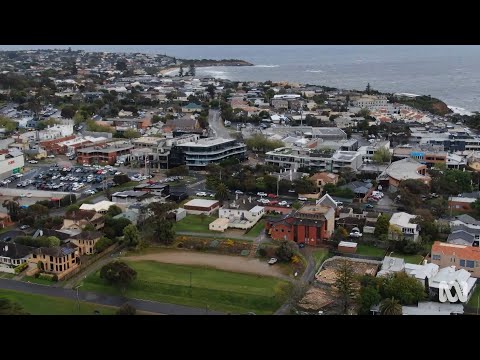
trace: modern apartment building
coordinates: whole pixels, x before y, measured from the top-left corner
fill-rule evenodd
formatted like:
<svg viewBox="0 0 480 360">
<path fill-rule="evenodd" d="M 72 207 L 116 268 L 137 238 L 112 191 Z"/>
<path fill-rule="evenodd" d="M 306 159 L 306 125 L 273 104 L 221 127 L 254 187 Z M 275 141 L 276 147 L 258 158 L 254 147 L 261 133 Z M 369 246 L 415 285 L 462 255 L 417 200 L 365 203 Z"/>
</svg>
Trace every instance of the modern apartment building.
<svg viewBox="0 0 480 360">
<path fill-rule="evenodd" d="M 245 158 L 246 150 L 246 145 L 233 139 L 213 138 L 205 138 L 176 145 L 172 148 L 171 153 L 172 160 L 174 160 L 175 165 L 186 165 L 191 169 L 200 169 L 212 163 L 216 163 L 233 157 L 238 158 L 241 162 Z"/>
</svg>

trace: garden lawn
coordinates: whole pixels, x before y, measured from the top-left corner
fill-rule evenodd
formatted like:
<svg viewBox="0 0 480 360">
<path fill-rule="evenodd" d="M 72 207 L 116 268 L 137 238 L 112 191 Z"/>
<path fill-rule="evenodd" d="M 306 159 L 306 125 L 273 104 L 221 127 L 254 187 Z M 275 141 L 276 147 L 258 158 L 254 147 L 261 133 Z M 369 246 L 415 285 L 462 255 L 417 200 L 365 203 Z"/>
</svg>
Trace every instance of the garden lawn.
<svg viewBox="0 0 480 360">
<path fill-rule="evenodd" d="M 315 261 L 315 268 L 318 269 L 323 262 L 324 260 L 328 258 L 328 249 L 317 249 L 312 252 L 312 256 L 314 257 Z"/>
<path fill-rule="evenodd" d="M 113 307 L 107 307 L 90 303 L 80 302 L 80 311 L 79 311 L 77 301 L 57 297 L 53 297 L 27 293 L 0 289 L 0 297 L 9 299 L 18 302 L 28 312 L 33 315 L 93 315 L 95 310 L 97 310 L 104 315 L 114 315 L 117 309 Z"/>
<path fill-rule="evenodd" d="M 357 251 L 356 253 L 360 255 L 372 256 L 383 257 L 385 254 L 385 250 L 373 246 L 362 244 L 358 244 L 357 247 Z"/>
<path fill-rule="evenodd" d="M 199 215 L 186 215 L 186 217 L 178 222 L 174 224 L 174 230 L 177 232 L 209 232 L 207 233 L 213 232 L 209 230 L 209 224 L 214 221 L 217 217 L 209 216 L 205 216 L 202 222 L 202 217 Z"/>
<path fill-rule="evenodd" d="M 24 276 L 21 281 L 28 282 L 44 285 L 52 286 L 54 283 L 55 282 L 45 279 L 36 278 L 32 276 Z"/>
<path fill-rule="evenodd" d="M 407 255 L 393 252 L 389 256 L 400 258 L 403 258 L 406 263 L 417 264 L 421 264 L 419 263 L 423 260 L 423 256 L 421 255 L 415 254 L 417 255 Z"/>
<path fill-rule="evenodd" d="M 474 291 L 467 305 L 472 308 L 477 309 L 479 306 L 480 288 L 479 286 L 477 286 Z"/>
<path fill-rule="evenodd" d="M 271 314 L 283 304 L 287 297 L 290 290 L 290 284 L 286 281 L 270 277 L 230 272 L 206 267 L 165 264 L 154 261 L 139 261 L 131 262 L 127 261 L 130 266 L 137 271 L 137 279 L 129 285 L 125 293 L 126 297 L 144 299 L 201 308 L 221 311 L 227 313 L 244 314 L 248 312 L 254 312 L 258 314 Z M 100 292 L 118 295 L 120 291 L 99 278 L 99 271 L 84 279 L 82 290 Z M 190 275 L 192 286 L 190 290 Z"/>
<path fill-rule="evenodd" d="M 263 220 L 260 220 L 252 229 L 245 234 L 247 236 L 256 238 L 260 235 L 261 231 L 265 228 L 265 225 Z"/>
</svg>

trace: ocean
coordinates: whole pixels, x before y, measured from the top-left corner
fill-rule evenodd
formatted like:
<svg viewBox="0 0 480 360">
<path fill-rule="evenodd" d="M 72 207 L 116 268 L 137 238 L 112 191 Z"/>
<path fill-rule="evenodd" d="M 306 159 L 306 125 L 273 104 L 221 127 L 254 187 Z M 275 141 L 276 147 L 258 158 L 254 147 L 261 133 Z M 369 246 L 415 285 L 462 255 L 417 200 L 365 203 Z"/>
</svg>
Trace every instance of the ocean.
<svg viewBox="0 0 480 360">
<path fill-rule="evenodd" d="M 176 46 L 172 45 L 72 45 L 71 49 L 83 49 L 89 51 L 130 52 L 158 53 L 183 58 L 229 59 L 234 58 L 248 61 L 256 65 L 251 67 L 218 67 L 198 68 L 196 74 L 240 81 L 286 81 L 298 83 L 321 85 L 346 89 L 364 90 L 368 82 L 374 89 L 384 92 L 401 92 L 432 96 L 441 99 L 456 112 L 480 111 L 480 46 L 430 45 L 417 45 L 413 46 L 401 45 L 282 45 L 225 45 L 221 46 L 205 45 Z M 0 50 L 50 48 L 68 48 L 68 45 L 49 46 L 31 45 L 8 46 L 2 45 Z"/>
</svg>

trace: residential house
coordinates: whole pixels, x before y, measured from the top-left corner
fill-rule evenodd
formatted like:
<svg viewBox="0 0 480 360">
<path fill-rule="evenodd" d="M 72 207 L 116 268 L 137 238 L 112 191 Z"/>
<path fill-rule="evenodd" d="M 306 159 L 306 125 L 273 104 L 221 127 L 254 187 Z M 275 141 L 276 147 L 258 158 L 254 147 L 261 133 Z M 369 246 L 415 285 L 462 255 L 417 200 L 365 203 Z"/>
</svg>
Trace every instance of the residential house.
<svg viewBox="0 0 480 360">
<path fill-rule="evenodd" d="M 310 177 L 310 180 L 314 182 L 317 192 L 321 192 L 325 184 L 331 184 L 335 185 L 338 183 L 339 175 L 331 173 L 325 172 L 320 172 L 315 174 Z"/>
<path fill-rule="evenodd" d="M 287 216 L 279 220 L 271 220 L 266 223 L 266 229 L 269 235 L 275 240 L 288 240 L 313 246 L 320 245 L 324 240 L 328 240 L 334 232 L 335 220 L 335 211 L 333 208 L 319 205 L 306 205 L 294 213 Z"/>
<path fill-rule="evenodd" d="M 67 245 L 52 247 L 44 247 L 38 248 L 33 251 L 32 257 L 29 261 L 37 264 L 41 262 L 41 268 L 44 272 L 56 274 L 59 280 L 61 280 L 78 266 L 80 262 L 78 247 L 72 243 L 65 244 Z"/>
<path fill-rule="evenodd" d="M 261 206 L 256 205 L 252 207 L 250 204 L 239 204 L 235 202 L 224 205 L 220 210 L 219 208 L 219 218 L 225 218 L 229 220 L 227 226 L 229 228 L 236 228 L 246 230 L 252 228 L 262 217 L 265 213 L 265 208 Z"/>
<path fill-rule="evenodd" d="M 210 215 L 216 211 L 219 207 L 219 201 L 215 200 L 198 199 L 194 199 L 184 204 L 183 208 L 186 210 L 187 214 L 201 215 L 200 214 Z"/>
<path fill-rule="evenodd" d="M 432 245 L 431 256 L 431 261 L 441 267 L 455 266 L 458 268 L 466 270 L 475 277 L 480 277 L 480 248 L 477 246 L 459 245 L 439 242 L 437 241 Z"/>
<path fill-rule="evenodd" d="M 451 232 L 448 237 L 447 242 L 452 244 L 474 246 L 476 243 L 478 247 L 480 240 L 480 228 L 475 228 L 469 227 L 465 225 L 457 225 L 451 228 Z"/>
<path fill-rule="evenodd" d="M 420 226 L 416 224 L 410 222 L 417 216 L 409 214 L 405 212 L 397 212 L 392 215 L 389 222 L 389 233 L 388 235 L 390 240 L 400 240 L 405 239 L 410 240 L 416 242 L 419 236 Z"/>
<path fill-rule="evenodd" d="M 201 112 L 202 110 L 202 106 L 194 103 L 189 103 L 181 108 L 182 113 L 186 113 Z"/>
<path fill-rule="evenodd" d="M 124 218 L 128 219 L 133 225 L 137 225 L 139 214 L 139 212 L 134 209 L 129 209 L 124 212 L 113 217 L 113 219 L 117 219 Z"/>
<path fill-rule="evenodd" d="M 93 254 L 95 251 L 94 246 L 103 235 L 103 233 L 98 231 L 83 231 L 78 234 L 71 237 L 71 242 L 75 244 L 78 247 L 79 255 L 89 254 Z"/>
<path fill-rule="evenodd" d="M 430 297 L 438 299 L 440 285 L 448 286 L 449 290 L 453 293 L 452 289 L 455 283 L 460 284 L 460 288 L 467 294 L 467 299 L 470 299 L 471 295 L 472 295 L 476 285 L 477 278 L 471 276 L 471 273 L 462 268 L 458 270 L 455 265 L 451 265 L 443 268 L 438 271 L 429 281 L 429 291 Z"/>
<path fill-rule="evenodd" d="M 177 131 L 188 131 L 195 132 L 201 130 L 198 120 L 189 116 L 185 116 L 180 118 L 176 119 L 167 120 L 165 126 L 163 127 L 164 131 L 170 132 Z"/>
<path fill-rule="evenodd" d="M 472 208 L 472 204 L 479 198 L 480 198 L 480 191 L 475 191 L 477 192 L 459 194 L 461 195 L 457 196 L 450 196 L 448 200 L 449 209 L 450 208 L 459 211 L 469 212 L 473 210 Z"/>
<path fill-rule="evenodd" d="M 92 210 L 98 213 L 104 214 L 108 211 L 110 207 L 114 205 L 116 206 L 118 205 L 114 202 L 109 201 L 105 200 L 103 200 L 99 202 L 94 204 L 85 204 L 85 203 L 80 206 L 80 210 Z"/>
<path fill-rule="evenodd" d="M 341 188 L 347 188 L 353 191 L 355 195 L 355 199 L 360 202 L 366 202 L 368 198 L 372 193 L 374 189 L 373 184 L 370 182 L 356 181 L 351 182 L 351 183 L 341 186 Z"/>
<path fill-rule="evenodd" d="M 10 242 L 0 241 L 0 272 L 5 268 L 10 268 L 15 267 L 24 263 L 28 261 L 32 256 L 33 251 L 35 248 L 14 243 Z"/>
<path fill-rule="evenodd" d="M 80 230 L 84 228 L 89 224 L 93 226 L 96 230 L 100 229 L 104 227 L 104 216 L 92 210 L 77 210 L 79 211 L 74 211 L 65 215 L 64 221 L 62 229 L 75 229 Z"/>
<path fill-rule="evenodd" d="M 405 262 L 403 258 L 399 258 L 387 256 L 385 256 L 382 262 L 381 268 L 379 272 L 378 272 L 376 276 L 379 277 L 385 277 L 395 273 L 404 271 L 405 267 Z"/>
</svg>

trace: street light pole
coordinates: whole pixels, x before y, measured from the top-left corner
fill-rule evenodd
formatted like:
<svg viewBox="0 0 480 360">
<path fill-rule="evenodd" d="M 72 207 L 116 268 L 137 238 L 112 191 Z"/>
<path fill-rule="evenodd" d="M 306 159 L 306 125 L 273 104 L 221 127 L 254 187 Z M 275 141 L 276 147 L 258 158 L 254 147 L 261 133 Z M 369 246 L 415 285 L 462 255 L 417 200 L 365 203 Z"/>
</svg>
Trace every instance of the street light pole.
<svg viewBox="0 0 480 360">
<path fill-rule="evenodd" d="M 79 288 L 84 285 L 82 284 L 80 285 L 79 285 L 75 288 L 76 290 L 77 303 L 78 307 L 78 311 L 80 312 L 80 305 L 79 292 Z"/>
<path fill-rule="evenodd" d="M 189 273 L 190 277 L 190 284 L 189 288 L 190 298 L 192 295 L 192 272 Z"/>
</svg>

